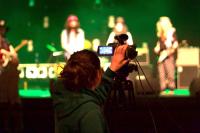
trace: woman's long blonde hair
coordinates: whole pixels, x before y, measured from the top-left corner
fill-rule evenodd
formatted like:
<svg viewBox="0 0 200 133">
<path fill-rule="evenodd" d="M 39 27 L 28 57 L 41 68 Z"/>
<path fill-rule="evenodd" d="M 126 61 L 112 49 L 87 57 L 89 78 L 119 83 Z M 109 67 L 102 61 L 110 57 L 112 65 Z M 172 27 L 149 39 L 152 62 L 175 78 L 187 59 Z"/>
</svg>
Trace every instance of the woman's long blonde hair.
<svg viewBox="0 0 200 133">
<path fill-rule="evenodd" d="M 166 37 L 167 36 L 167 32 L 172 29 L 174 29 L 174 28 L 169 17 L 163 16 L 162 17 L 161 16 L 159 20 L 156 24 L 157 30 L 157 37 L 161 37 L 162 36 Z"/>
</svg>

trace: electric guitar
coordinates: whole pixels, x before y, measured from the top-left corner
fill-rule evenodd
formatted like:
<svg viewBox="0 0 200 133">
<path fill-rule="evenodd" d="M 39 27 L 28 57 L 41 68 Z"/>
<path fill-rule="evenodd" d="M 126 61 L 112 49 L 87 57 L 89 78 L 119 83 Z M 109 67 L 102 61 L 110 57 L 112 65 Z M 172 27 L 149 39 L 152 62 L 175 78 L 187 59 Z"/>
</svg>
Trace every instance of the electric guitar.
<svg viewBox="0 0 200 133">
<path fill-rule="evenodd" d="M 175 49 L 173 48 L 170 48 L 166 49 L 160 52 L 158 59 L 158 63 L 157 61 L 158 64 L 161 63 L 171 55 L 175 53 Z"/>
<path fill-rule="evenodd" d="M 28 40 L 22 40 L 20 44 L 16 47 L 14 49 L 10 44 L 9 51 L 5 50 L 6 49 L 1 49 L 0 52 L 0 69 L 1 69 L 5 68 L 8 64 L 14 53 L 15 55 L 16 53 L 17 52 L 23 47 L 28 44 Z"/>
</svg>

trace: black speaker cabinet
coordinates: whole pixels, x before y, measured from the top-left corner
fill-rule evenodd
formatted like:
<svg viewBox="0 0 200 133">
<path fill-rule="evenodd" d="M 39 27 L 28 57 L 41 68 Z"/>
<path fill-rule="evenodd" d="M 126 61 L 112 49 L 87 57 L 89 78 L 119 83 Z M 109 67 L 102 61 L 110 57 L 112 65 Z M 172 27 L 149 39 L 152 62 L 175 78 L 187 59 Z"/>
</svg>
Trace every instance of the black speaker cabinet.
<svg viewBox="0 0 200 133">
<path fill-rule="evenodd" d="M 193 96 L 198 96 L 199 98 L 200 94 L 200 77 L 198 78 L 193 79 L 189 87 L 190 95 Z"/>
<path fill-rule="evenodd" d="M 191 84 L 192 80 L 198 77 L 198 66 L 178 66 L 177 69 L 177 88 L 182 89 L 184 89 L 189 88 L 190 84 Z"/>
<path fill-rule="evenodd" d="M 140 95 L 147 94 L 153 94 L 157 92 L 159 88 L 159 84 L 158 79 L 157 80 L 154 76 L 153 78 L 152 70 L 152 66 L 150 65 L 144 65 L 140 67 L 142 67 L 142 71 L 139 67 L 138 70 L 139 68 L 139 75 L 137 71 L 133 71 L 133 72 L 129 74 L 128 78 L 133 82 L 135 94 L 139 95 L 142 94 Z M 142 72 L 143 69 L 144 75 Z M 149 81 L 149 85 L 148 83 Z"/>
</svg>

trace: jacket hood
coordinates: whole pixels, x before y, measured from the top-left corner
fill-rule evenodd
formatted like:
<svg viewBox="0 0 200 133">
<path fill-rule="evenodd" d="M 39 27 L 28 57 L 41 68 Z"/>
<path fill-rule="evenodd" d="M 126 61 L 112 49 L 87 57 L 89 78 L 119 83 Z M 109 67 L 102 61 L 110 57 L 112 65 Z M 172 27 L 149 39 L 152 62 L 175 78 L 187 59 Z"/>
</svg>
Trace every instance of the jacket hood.
<svg viewBox="0 0 200 133">
<path fill-rule="evenodd" d="M 54 109 L 55 107 L 58 115 L 57 117 L 60 118 L 65 117 L 69 115 L 80 108 L 81 106 L 82 105 L 88 102 L 92 101 L 98 104 L 99 104 L 97 100 L 94 99 L 94 95 L 96 97 L 94 92 L 88 89 L 81 89 L 81 93 L 76 92 L 72 92 L 72 91 L 66 89 L 63 84 L 63 80 L 60 79 L 56 81 L 54 85 L 54 92 L 52 96 L 53 96 L 54 102 Z"/>
</svg>

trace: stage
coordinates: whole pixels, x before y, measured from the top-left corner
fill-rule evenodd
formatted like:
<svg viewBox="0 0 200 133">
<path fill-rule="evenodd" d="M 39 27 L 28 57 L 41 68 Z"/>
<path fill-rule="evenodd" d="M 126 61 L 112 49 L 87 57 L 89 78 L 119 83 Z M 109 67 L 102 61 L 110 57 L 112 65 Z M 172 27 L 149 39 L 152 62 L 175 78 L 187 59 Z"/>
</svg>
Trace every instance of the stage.
<svg viewBox="0 0 200 133">
<path fill-rule="evenodd" d="M 189 90 L 183 90 L 177 89 L 173 95 L 169 95 L 167 91 L 165 95 L 136 95 L 134 99 L 134 103 L 131 109 L 124 109 L 122 108 L 118 109 L 114 109 L 110 106 L 111 107 L 105 109 L 108 122 L 112 133 L 173 133 L 196 133 L 200 132 L 200 126 L 199 128 L 200 118 L 199 114 L 200 110 L 200 99 L 193 97 L 189 96 Z M 23 114 L 25 131 L 28 133 L 40 133 L 44 132 L 49 133 L 54 133 L 54 115 L 51 96 L 49 91 L 44 89 L 42 90 L 20 90 L 20 95 L 22 99 L 23 107 Z"/>
<path fill-rule="evenodd" d="M 50 98 L 51 96 L 49 88 L 45 88 L 41 89 L 42 88 L 37 89 L 33 88 L 35 89 L 30 88 L 28 89 L 21 89 L 19 90 L 19 94 L 21 98 Z M 185 97 L 189 97 L 190 95 L 190 93 L 188 89 L 178 89 L 174 90 L 173 92 L 171 92 L 168 90 L 164 91 L 164 93 L 158 95 L 161 97 L 166 97 L 164 96 L 172 97 L 176 97 L 180 96 Z M 143 95 L 145 95 L 144 93 Z"/>
<path fill-rule="evenodd" d="M 80 23 L 80 27 L 84 33 L 84 49 L 88 49 L 93 51 L 97 51 L 97 47 L 107 45 L 107 41 L 114 28 L 115 23 L 118 17 L 122 17 L 126 25 L 126 29 L 132 36 L 134 44 L 138 53 L 137 59 L 142 68 L 138 72 L 132 71 L 127 79 L 133 81 L 134 99 L 133 104 L 127 109 L 122 108 L 113 109 L 112 104 L 104 109 L 111 133 L 200 133 L 200 99 L 194 96 L 197 92 L 200 93 L 200 40 L 200 28 L 199 24 L 200 20 L 200 0 L 194 0 L 188 1 L 176 0 L 151 1 L 143 0 L 80 0 L 60 0 L 56 1 L 50 0 L 22 0 L 18 1 L 8 0 L 1 0 L 0 5 L 0 19 L 5 20 L 0 25 L 6 25 L 6 39 L 14 48 L 18 48 L 17 54 L 19 61 L 18 69 L 19 71 L 19 94 L 22 100 L 22 110 L 14 109 L 14 111 L 22 111 L 24 128 L 24 133 L 55 133 L 55 126 L 54 111 L 50 90 L 51 81 L 57 78 L 62 70 L 66 60 L 64 58 L 64 50 L 61 41 L 61 33 L 65 30 L 70 31 L 64 25 L 68 16 L 72 14 L 77 16 Z M 175 77 L 177 90 L 173 91 L 167 90 L 159 94 L 159 77 L 157 61 L 158 57 L 155 53 L 154 49 L 159 39 L 157 35 L 157 23 L 161 16 L 169 17 L 176 32 L 176 38 L 179 44 L 176 55 L 176 66 Z M 107 68 L 110 57 L 100 57 L 103 70 Z M 25 39 L 28 43 L 19 48 L 20 43 Z M 6 112 L 7 104 L 6 107 L 1 108 L 0 112 Z M 147 78 L 151 85 L 147 84 Z M 0 92 L 1 95 L 5 92 Z"/>
</svg>

